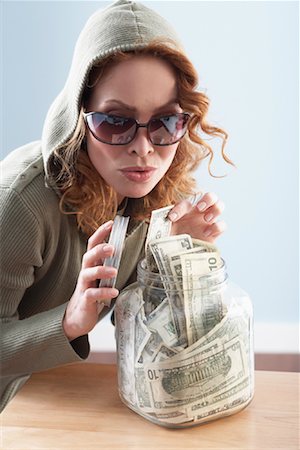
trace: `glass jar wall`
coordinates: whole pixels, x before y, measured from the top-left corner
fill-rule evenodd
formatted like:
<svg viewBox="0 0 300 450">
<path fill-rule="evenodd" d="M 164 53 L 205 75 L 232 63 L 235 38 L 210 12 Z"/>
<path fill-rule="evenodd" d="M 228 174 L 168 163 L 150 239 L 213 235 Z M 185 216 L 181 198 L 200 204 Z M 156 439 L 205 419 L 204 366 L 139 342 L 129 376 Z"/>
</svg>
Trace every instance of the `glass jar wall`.
<svg viewBox="0 0 300 450">
<path fill-rule="evenodd" d="M 174 428 L 191 426 L 233 414 L 244 408 L 252 399 L 254 391 L 253 316 L 250 298 L 244 291 L 228 279 L 224 259 L 220 268 L 205 276 L 167 277 L 147 271 L 146 260 L 141 260 L 138 265 L 138 274 L 137 281 L 122 292 L 116 301 L 115 314 L 119 394 L 122 401 L 130 408 L 145 418 L 157 424 Z"/>
</svg>

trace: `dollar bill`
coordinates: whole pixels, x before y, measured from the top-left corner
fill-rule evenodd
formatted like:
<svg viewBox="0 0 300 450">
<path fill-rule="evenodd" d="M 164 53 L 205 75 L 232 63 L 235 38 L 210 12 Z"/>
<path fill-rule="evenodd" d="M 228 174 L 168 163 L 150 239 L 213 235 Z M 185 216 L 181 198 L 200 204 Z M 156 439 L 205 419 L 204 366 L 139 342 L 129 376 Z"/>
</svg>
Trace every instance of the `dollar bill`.
<svg viewBox="0 0 300 450">
<path fill-rule="evenodd" d="M 169 255 L 173 253 L 179 253 L 193 248 L 192 240 L 189 234 L 182 234 L 180 235 L 171 236 L 160 239 L 153 240 L 149 242 L 149 246 L 152 253 L 156 262 L 160 274 L 166 277 L 172 278 L 173 273 L 172 272 L 170 262 Z"/>
<path fill-rule="evenodd" d="M 186 234 L 172 236 L 157 240 L 150 241 L 149 246 L 151 250 L 163 281 L 163 286 L 166 292 L 169 302 L 171 312 L 177 335 L 177 345 L 187 346 L 187 340 L 186 321 L 183 312 L 182 296 L 179 293 L 176 284 L 176 279 L 172 279 L 172 272 L 170 264 L 169 254 L 175 251 L 179 252 L 192 248 L 192 241 L 190 236 Z"/>
<path fill-rule="evenodd" d="M 139 367 L 143 366 L 148 363 L 152 362 L 160 347 L 163 343 L 161 336 L 157 332 L 153 331 L 152 330 L 151 335 L 144 348 L 138 361 L 137 367 Z"/>
<path fill-rule="evenodd" d="M 207 333 L 222 320 L 223 314 L 222 296 L 219 291 L 213 292 L 209 291 L 206 280 L 202 281 L 204 276 L 221 267 L 221 259 L 218 252 L 205 252 L 196 254 L 182 254 L 180 257 L 181 261 L 184 299 L 184 307 L 186 323 L 188 344 L 191 345 Z"/>
<path fill-rule="evenodd" d="M 219 417 L 231 414 L 240 409 L 240 405 L 245 405 L 249 400 L 251 394 L 249 388 L 250 384 L 248 376 L 240 376 L 242 377 L 229 387 L 227 387 L 218 391 L 213 390 L 204 398 L 192 403 L 185 408 L 186 413 L 188 417 L 193 417 L 195 421 L 203 420 L 207 417 L 217 416 Z"/>
<path fill-rule="evenodd" d="M 158 362 L 166 360 L 175 355 L 178 354 L 178 349 L 174 350 L 176 349 L 169 347 L 163 343 L 161 343 L 161 344 L 157 350 L 157 351 L 153 356 L 152 362 Z"/>
<path fill-rule="evenodd" d="M 145 304 L 144 307 L 145 315 L 147 319 L 151 313 L 163 302 L 166 297 L 166 293 L 161 289 L 155 289 L 155 287 L 154 286 L 151 290 L 151 286 L 147 286 L 144 290 L 143 296 Z"/>
<path fill-rule="evenodd" d="M 194 238 L 192 238 L 193 248 L 201 247 L 207 251 L 219 252 L 217 246 L 209 242 Z"/>
<path fill-rule="evenodd" d="M 179 293 L 183 293 L 182 275 L 182 271 L 181 256 L 186 255 L 202 253 L 211 252 L 219 252 L 215 246 L 211 246 L 201 245 L 195 246 L 193 238 L 192 240 L 193 244 L 193 248 L 180 252 L 176 252 L 168 254 L 170 265 L 171 271 L 175 281 L 175 283 Z M 205 241 L 200 241 L 203 242 Z"/>
<path fill-rule="evenodd" d="M 147 326 L 150 331 L 156 332 L 161 336 L 162 340 L 167 346 L 171 346 L 177 344 L 178 338 L 168 299 L 167 296 L 164 301 L 151 313 L 147 320 Z"/>
<path fill-rule="evenodd" d="M 247 360 L 249 361 L 248 355 L 251 351 L 249 339 L 249 317 L 245 317 L 244 311 L 240 311 L 238 306 L 234 305 L 231 305 L 227 313 L 217 325 L 204 336 L 180 352 L 180 358 L 183 359 L 189 354 L 195 355 L 210 343 L 219 342 L 219 345 L 225 345 L 226 342 L 239 338 L 242 343 L 247 356 Z M 176 355 L 175 355 L 169 359 L 169 362 L 176 362 Z"/>
<path fill-rule="evenodd" d="M 134 375 L 135 379 L 136 397 L 136 404 L 133 405 L 138 408 L 138 412 L 149 413 L 153 413 L 153 410 L 151 402 L 150 394 L 146 384 L 145 373 L 142 365 L 135 367 L 135 371 Z"/>
<path fill-rule="evenodd" d="M 124 398 L 131 404 L 136 404 L 135 371 L 135 346 L 134 346 L 136 330 L 136 325 L 135 320 L 137 315 L 143 304 L 142 289 L 137 287 L 133 292 L 125 291 L 119 296 L 115 309 L 117 345 L 118 369 L 118 384 Z"/>
<path fill-rule="evenodd" d="M 149 242 L 153 240 L 157 240 L 170 235 L 172 223 L 168 218 L 169 211 L 175 206 L 171 205 L 169 206 L 152 211 L 145 245 L 145 252 L 148 270 L 151 272 L 157 272 L 157 267 L 154 259 L 152 253 L 149 248 Z"/>
<path fill-rule="evenodd" d="M 135 338 L 134 342 L 135 364 L 139 361 L 143 350 L 145 347 L 151 336 L 151 331 L 146 325 L 143 320 L 143 314 L 140 309 L 135 318 L 135 334 L 134 338 Z"/>
<path fill-rule="evenodd" d="M 187 355 L 187 358 L 176 362 L 163 361 L 158 364 L 148 364 L 145 368 L 145 377 L 152 405 L 155 410 L 176 411 L 180 408 L 193 404 L 197 401 L 205 399 L 214 393 L 220 395 L 229 389 L 239 384 L 241 379 L 247 376 L 245 369 L 246 366 L 245 357 L 240 340 L 238 338 L 228 342 L 223 346 L 218 345 L 218 342 L 211 343 L 209 347 L 203 347 L 202 350 L 195 355 Z"/>
</svg>

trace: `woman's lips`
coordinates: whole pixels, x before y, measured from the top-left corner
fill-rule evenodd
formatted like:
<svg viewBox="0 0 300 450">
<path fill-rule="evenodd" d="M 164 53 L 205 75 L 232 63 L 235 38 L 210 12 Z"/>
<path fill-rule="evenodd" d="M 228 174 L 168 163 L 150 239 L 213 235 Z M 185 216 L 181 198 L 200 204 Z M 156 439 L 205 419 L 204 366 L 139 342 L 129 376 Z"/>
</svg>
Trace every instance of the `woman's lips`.
<svg viewBox="0 0 300 450">
<path fill-rule="evenodd" d="M 130 167 L 128 168 L 122 169 L 121 172 L 125 177 L 131 181 L 138 182 L 148 182 L 156 170 L 156 168 L 152 167 L 144 167 L 146 168 L 138 167 Z"/>
</svg>

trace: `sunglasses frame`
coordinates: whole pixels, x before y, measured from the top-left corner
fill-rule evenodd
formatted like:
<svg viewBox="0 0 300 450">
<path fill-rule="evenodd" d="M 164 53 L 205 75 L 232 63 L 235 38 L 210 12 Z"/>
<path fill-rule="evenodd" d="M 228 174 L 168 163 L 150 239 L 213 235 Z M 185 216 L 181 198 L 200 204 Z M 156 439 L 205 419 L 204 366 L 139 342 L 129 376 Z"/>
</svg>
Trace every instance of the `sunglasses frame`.
<svg viewBox="0 0 300 450">
<path fill-rule="evenodd" d="M 167 144 L 154 144 L 151 139 L 149 130 L 149 126 L 152 121 L 163 118 L 173 116 L 178 116 L 189 117 L 186 123 L 187 125 L 191 117 L 189 113 L 184 112 L 180 113 L 168 114 L 155 117 L 151 119 L 146 123 L 140 123 L 135 119 L 131 117 L 127 117 L 111 114 L 107 114 L 102 112 L 96 111 L 90 112 L 82 112 L 84 120 L 88 128 L 96 140 L 103 143 L 114 146 L 122 146 L 130 144 L 135 138 L 137 134 L 139 128 L 147 128 L 147 132 L 148 138 L 152 145 L 159 146 L 167 146 L 172 145 L 180 141 L 184 136 L 186 134 L 187 128 L 182 136 L 174 142 Z M 97 136 L 95 134 L 91 129 L 88 122 L 87 117 L 94 114 L 101 114 L 105 116 L 111 117 L 115 117 L 121 119 L 130 119 L 134 121 L 136 125 L 136 129 L 133 138 L 129 142 L 123 143 L 113 143 L 105 141 L 101 139 Z"/>
</svg>

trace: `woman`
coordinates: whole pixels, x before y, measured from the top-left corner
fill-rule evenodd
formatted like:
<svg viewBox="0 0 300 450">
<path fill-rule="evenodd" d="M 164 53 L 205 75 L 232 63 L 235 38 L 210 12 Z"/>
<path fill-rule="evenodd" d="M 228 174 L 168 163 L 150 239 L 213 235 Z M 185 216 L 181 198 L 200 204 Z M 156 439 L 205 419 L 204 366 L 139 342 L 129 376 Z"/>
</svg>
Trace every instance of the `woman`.
<svg viewBox="0 0 300 450">
<path fill-rule="evenodd" d="M 196 92 L 197 74 L 184 52 L 175 32 L 163 18 L 142 4 L 124 0 L 120 0 L 103 10 L 96 12 L 88 21 L 77 42 L 69 75 L 64 88 L 52 105 L 46 118 L 41 141 L 32 142 L 12 152 L 3 162 L 2 197 L 2 238 L 1 297 L 2 339 L 1 410 L 34 372 L 85 359 L 89 353 L 88 334 L 110 308 L 104 308 L 99 316 L 96 302 L 115 298 L 122 289 L 135 279 L 136 264 L 142 256 L 149 218 L 152 210 L 171 204 L 175 205 L 170 214 L 173 234 L 185 233 L 212 242 L 225 230 L 225 223 L 217 220 L 224 206 L 214 193 L 206 193 L 194 208 L 186 199 L 196 191 L 192 173 L 205 156 L 213 157 L 212 149 L 201 139 L 197 130 L 199 126 L 206 134 L 223 137 L 222 155 L 227 162 L 231 163 L 224 153 L 224 146 L 227 136 L 224 131 L 208 124 L 205 119 L 209 102 L 204 94 Z M 102 265 L 105 258 L 113 254 L 114 249 L 105 244 L 117 212 L 131 217 L 119 271 Z M 98 288 L 97 280 L 117 276 L 116 288 Z"/>
</svg>

